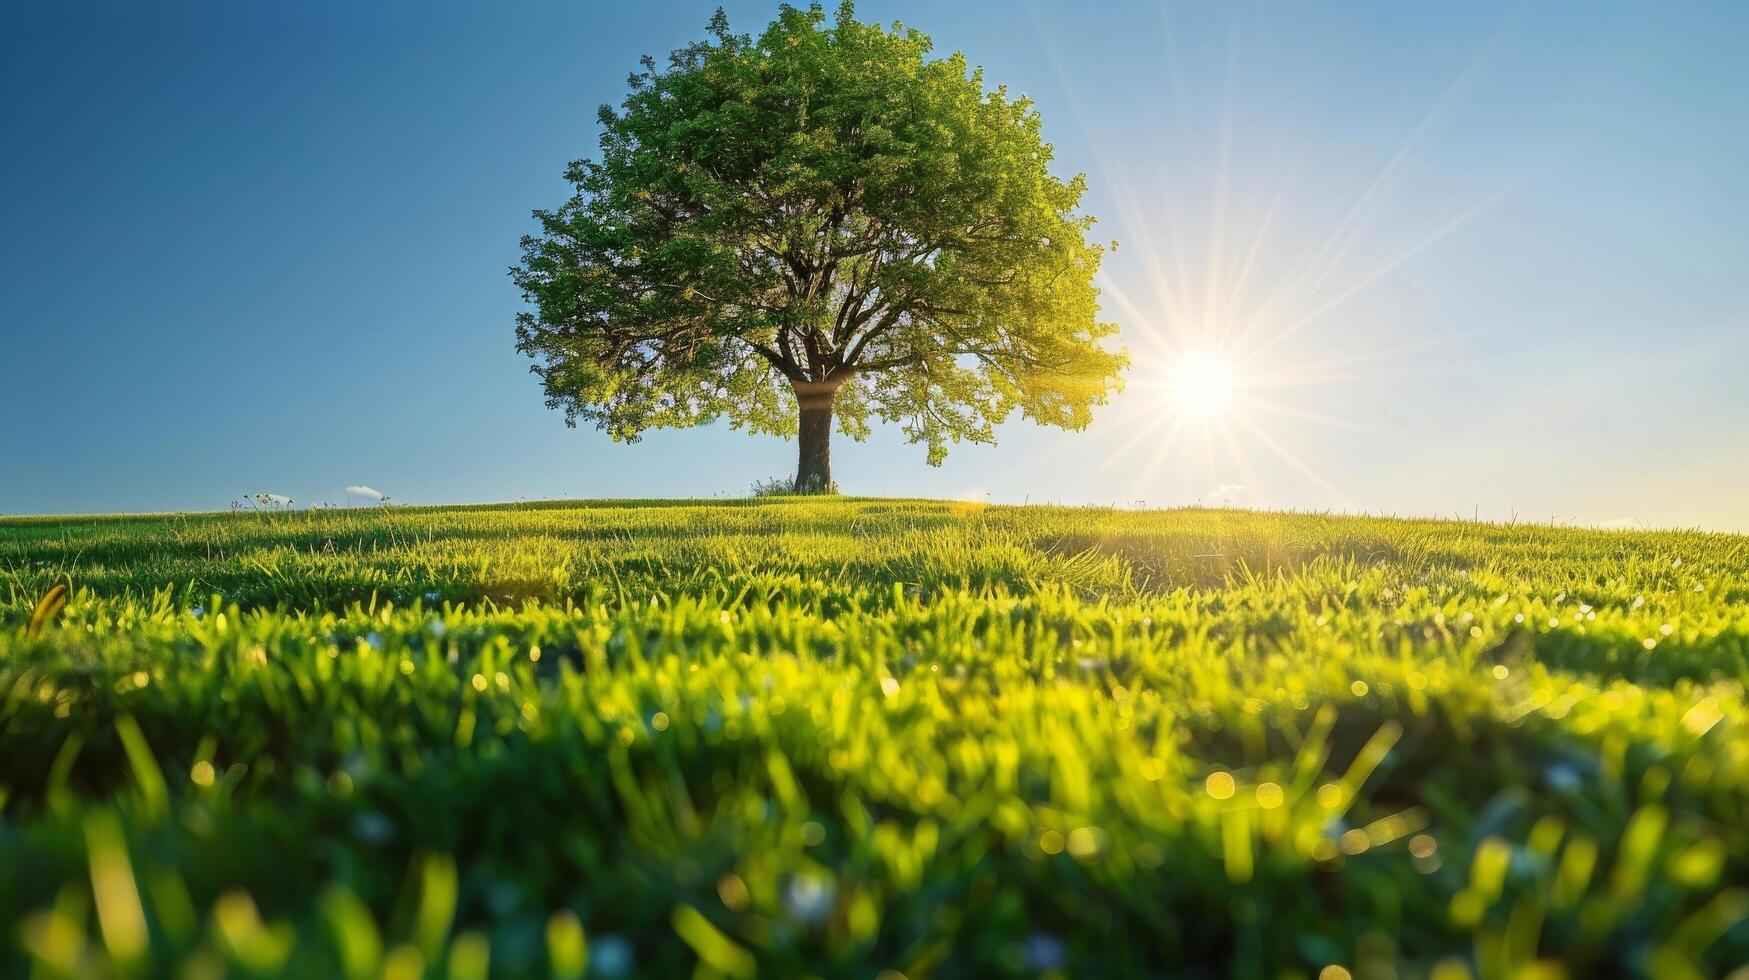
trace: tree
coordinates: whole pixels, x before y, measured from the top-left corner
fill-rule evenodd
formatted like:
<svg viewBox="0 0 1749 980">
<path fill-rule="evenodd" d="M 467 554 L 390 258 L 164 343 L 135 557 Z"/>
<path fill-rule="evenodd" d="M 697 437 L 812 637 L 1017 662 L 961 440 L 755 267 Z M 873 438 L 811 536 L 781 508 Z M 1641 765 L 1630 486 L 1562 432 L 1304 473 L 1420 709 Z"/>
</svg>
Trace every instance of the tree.
<svg viewBox="0 0 1749 980">
<path fill-rule="evenodd" d="M 629 442 L 649 427 L 687 427 L 723 418 L 740 430 L 798 437 L 797 492 L 829 492 L 831 428 L 862 440 L 872 417 L 895 423 L 939 465 L 950 441 L 994 442 L 994 427 L 1017 409 L 1039 423 L 1079 430 L 1116 387 L 1127 356 L 1102 343 L 1117 327 L 1099 320 L 1095 275 L 1104 250 L 1087 239 L 1094 219 L 1078 212 L 1085 178 L 1057 179 L 1031 101 L 986 87 L 961 54 L 930 60 L 931 40 L 915 30 L 860 23 L 846 1 L 831 24 L 820 9 L 785 8 L 759 38 L 732 34 L 720 9 L 708 25 L 709 38 L 671 54 L 665 69 L 646 56 L 620 109 L 600 108 L 600 159 L 574 161 L 565 173 L 576 193 L 556 211 L 536 211 L 541 233 L 523 238 L 522 262 L 510 271 L 529 308 L 518 316 L 518 349 L 532 358 L 551 406 Z"/>
</svg>

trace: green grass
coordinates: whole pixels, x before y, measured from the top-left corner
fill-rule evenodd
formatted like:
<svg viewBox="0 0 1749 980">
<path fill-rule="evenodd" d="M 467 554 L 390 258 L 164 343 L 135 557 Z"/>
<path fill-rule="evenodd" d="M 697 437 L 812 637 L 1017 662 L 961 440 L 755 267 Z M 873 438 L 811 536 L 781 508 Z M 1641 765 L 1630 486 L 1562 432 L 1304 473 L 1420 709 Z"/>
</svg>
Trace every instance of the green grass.
<svg viewBox="0 0 1749 980">
<path fill-rule="evenodd" d="M 619 502 L 377 511 L 0 521 L 0 975 L 483 976 L 881 975 L 1464 976 L 1718 976 L 1749 959 L 1749 538 L 1695 533 L 1629 533 L 1193 510 L 1151 513 L 864 500 L 758 503 Z M 26 625 L 37 597 L 64 580 L 76 590 L 60 618 L 33 635 Z"/>
</svg>

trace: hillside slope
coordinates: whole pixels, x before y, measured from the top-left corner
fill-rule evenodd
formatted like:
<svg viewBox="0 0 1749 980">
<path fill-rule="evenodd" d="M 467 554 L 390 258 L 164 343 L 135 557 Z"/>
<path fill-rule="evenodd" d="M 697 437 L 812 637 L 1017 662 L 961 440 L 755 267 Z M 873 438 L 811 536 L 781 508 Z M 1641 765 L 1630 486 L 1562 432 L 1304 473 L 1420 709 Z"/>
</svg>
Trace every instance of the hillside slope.
<svg viewBox="0 0 1749 980">
<path fill-rule="evenodd" d="M 883 500 L 616 503 L 0 521 L 0 972 L 157 974 L 211 966 L 247 976 L 681 975 L 964 976 L 1007 975 L 1716 976 L 1749 959 L 1749 538 L 1194 510 L 1144 513 Z M 33 626 L 32 606 L 57 582 L 74 586 L 66 610 Z"/>
</svg>

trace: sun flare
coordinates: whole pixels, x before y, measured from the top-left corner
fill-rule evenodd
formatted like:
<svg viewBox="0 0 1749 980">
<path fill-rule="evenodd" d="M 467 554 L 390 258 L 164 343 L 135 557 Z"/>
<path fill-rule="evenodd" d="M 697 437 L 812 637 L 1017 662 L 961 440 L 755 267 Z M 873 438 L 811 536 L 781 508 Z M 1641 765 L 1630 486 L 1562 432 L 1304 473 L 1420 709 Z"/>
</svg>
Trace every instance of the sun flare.
<svg viewBox="0 0 1749 980">
<path fill-rule="evenodd" d="M 1205 417 L 1221 416 L 1232 407 L 1238 392 L 1239 380 L 1232 366 L 1226 359 L 1213 354 L 1198 353 L 1185 356 L 1172 368 L 1168 387 L 1169 395 L 1175 408 L 1182 414 Z"/>
</svg>

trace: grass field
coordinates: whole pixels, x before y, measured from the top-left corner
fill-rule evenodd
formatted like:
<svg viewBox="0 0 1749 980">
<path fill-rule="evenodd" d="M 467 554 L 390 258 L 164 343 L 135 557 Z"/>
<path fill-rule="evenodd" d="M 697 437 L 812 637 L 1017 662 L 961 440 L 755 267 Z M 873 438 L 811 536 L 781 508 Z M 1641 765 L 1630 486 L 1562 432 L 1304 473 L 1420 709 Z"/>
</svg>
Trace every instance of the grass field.
<svg viewBox="0 0 1749 980">
<path fill-rule="evenodd" d="M 899 501 L 615 502 L 534 506 L 0 521 L 0 975 L 591 976 L 1023 976 L 1474 977 L 1719 976 L 1749 959 L 1749 537 L 1198 511 L 1136 513 Z M 32 631 L 32 606 L 53 584 L 71 581 L 74 597 L 58 618 Z"/>
</svg>

